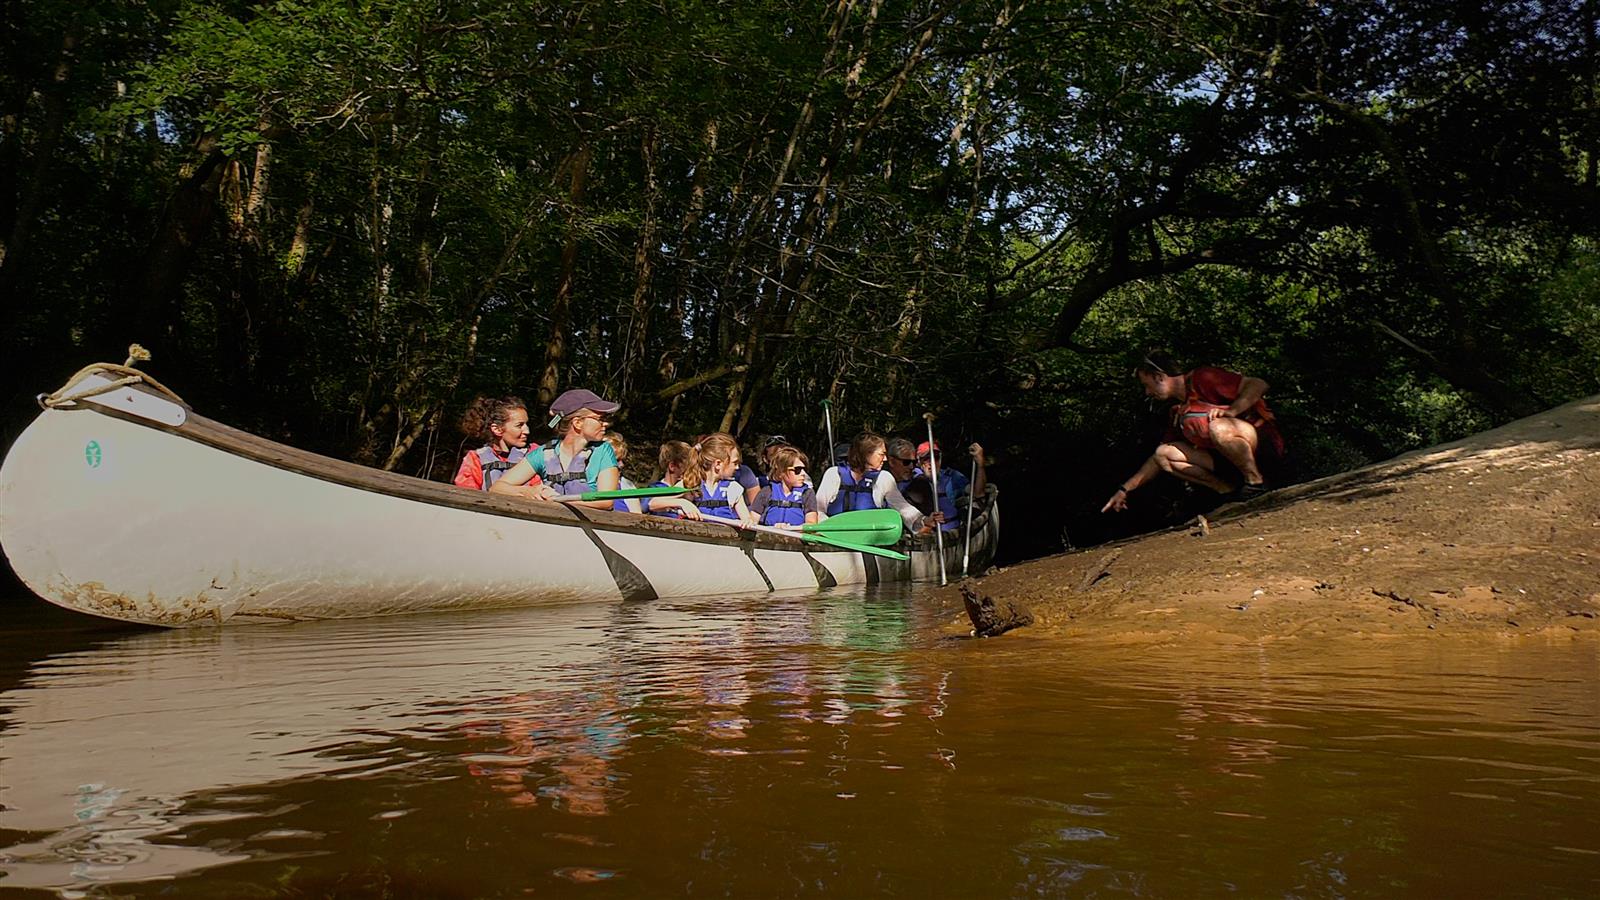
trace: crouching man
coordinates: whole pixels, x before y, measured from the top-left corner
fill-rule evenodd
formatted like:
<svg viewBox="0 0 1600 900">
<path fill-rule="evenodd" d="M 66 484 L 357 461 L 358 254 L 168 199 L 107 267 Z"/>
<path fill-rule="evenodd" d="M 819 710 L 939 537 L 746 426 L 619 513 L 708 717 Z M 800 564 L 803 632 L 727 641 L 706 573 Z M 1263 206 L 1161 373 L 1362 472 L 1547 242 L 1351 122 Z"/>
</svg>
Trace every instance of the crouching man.
<svg viewBox="0 0 1600 900">
<path fill-rule="evenodd" d="M 1260 463 L 1279 460 L 1285 453 L 1284 441 L 1264 398 L 1269 385 L 1263 380 L 1208 365 L 1183 372 L 1166 353 L 1152 352 L 1134 370 L 1149 397 L 1173 404 L 1171 421 L 1162 443 L 1136 472 L 1118 487 L 1101 511 L 1124 511 L 1130 493 L 1164 472 L 1223 494 L 1237 493 L 1240 499 L 1252 499 L 1268 490 Z M 1236 472 L 1242 482 L 1236 485 L 1231 479 Z"/>
</svg>

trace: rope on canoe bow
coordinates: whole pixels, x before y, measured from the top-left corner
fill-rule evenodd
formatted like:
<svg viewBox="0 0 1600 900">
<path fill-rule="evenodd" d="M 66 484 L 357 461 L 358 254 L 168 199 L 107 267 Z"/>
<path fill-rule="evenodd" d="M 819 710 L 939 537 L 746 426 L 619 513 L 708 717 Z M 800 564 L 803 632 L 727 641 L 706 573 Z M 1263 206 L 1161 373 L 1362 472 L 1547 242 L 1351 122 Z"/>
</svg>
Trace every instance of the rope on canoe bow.
<svg viewBox="0 0 1600 900">
<path fill-rule="evenodd" d="M 95 363 L 84 367 L 76 373 L 58 391 L 38 397 L 40 405 L 46 408 L 70 407 L 85 399 L 114 391 L 136 383 L 144 383 L 182 405 L 188 406 L 177 394 L 150 375 L 134 369 L 134 364 L 152 359 L 149 351 L 136 343 L 130 345 L 128 358 L 123 364 Z M 118 375 L 123 376 L 106 384 L 73 393 L 75 387 L 92 374 Z"/>
</svg>

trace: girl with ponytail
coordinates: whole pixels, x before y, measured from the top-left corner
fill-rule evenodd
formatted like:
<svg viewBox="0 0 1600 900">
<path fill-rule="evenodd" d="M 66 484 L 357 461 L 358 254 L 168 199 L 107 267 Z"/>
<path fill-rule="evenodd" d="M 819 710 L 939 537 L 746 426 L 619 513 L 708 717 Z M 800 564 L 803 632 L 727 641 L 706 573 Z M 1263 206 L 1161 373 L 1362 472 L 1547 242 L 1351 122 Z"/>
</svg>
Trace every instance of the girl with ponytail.
<svg viewBox="0 0 1600 900">
<path fill-rule="evenodd" d="M 704 436 L 695 446 L 690 466 L 685 475 L 684 486 L 698 489 L 686 497 L 704 514 L 737 521 L 748 525 L 754 522 L 745 500 L 743 487 L 733 478 L 741 462 L 741 456 L 737 443 L 730 435 L 718 432 Z"/>
<path fill-rule="evenodd" d="M 710 515 L 750 525 L 754 520 L 744 500 L 743 491 L 732 477 L 740 461 L 739 449 L 733 438 L 725 433 L 713 433 L 702 437 L 690 448 L 682 473 L 682 487 L 695 489 L 681 499 L 654 498 L 649 509 L 654 512 L 678 511 L 685 518 L 700 519 Z M 679 441 L 662 447 L 663 468 L 668 468 L 668 448 Z"/>
</svg>

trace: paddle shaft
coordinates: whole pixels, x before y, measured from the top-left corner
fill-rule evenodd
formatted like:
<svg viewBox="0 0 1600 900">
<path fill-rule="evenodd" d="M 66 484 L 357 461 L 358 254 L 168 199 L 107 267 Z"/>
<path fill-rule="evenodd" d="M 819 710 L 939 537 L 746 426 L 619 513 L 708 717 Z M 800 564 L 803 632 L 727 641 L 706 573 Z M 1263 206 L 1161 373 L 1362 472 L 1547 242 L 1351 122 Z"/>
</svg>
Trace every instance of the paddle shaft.
<svg viewBox="0 0 1600 900">
<path fill-rule="evenodd" d="M 976 494 L 971 492 L 973 488 L 969 487 L 969 502 L 967 514 L 966 532 L 961 571 L 963 578 L 967 576 L 969 562 L 973 525 L 976 518 L 976 510 L 974 506 L 976 499 Z M 969 483 L 970 486 L 976 486 L 978 462 L 974 455 L 972 465 L 972 472 Z"/>
<path fill-rule="evenodd" d="M 828 461 L 829 465 L 833 465 L 834 449 L 834 436 L 831 418 L 831 401 L 826 399 L 822 403 L 824 413 L 825 425 L 827 440 L 827 446 L 825 450 L 824 457 Z"/>
<path fill-rule="evenodd" d="M 692 489 L 680 487 L 651 487 L 609 491 L 588 491 L 581 494 L 559 496 L 552 502 L 567 503 L 607 500 L 645 498 L 667 496 L 677 496 L 687 493 Z"/>
<path fill-rule="evenodd" d="M 934 440 L 933 423 L 934 415 L 930 412 L 924 414 L 927 426 L 930 472 L 930 477 L 934 498 L 934 508 L 936 512 L 940 509 L 939 500 L 938 465 L 937 451 Z M 943 553 L 943 526 L 942 522 L 935 525 L 936 544 L 939 563 L 940 581 L 941 586 L 947 585 L 947 581 Z"/>
</svg>

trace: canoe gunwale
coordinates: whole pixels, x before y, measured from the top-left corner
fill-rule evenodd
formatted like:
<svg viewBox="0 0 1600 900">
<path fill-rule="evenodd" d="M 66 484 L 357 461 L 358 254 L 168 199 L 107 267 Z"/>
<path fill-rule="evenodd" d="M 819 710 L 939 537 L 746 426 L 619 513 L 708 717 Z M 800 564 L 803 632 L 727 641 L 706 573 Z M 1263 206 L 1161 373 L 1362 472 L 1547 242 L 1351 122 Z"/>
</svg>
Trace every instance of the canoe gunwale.
<svg viewBox="0 0 1600 900">
<path fill-rule="evenodd" d="M 735 530 L 683 520 L 550 503 L 535 503 L 516 497 L 492 494 L 378 469 L 325 456 L 269 440 L 195 413 L 187 404 L 182 404 L 187 414 L 182 425 L 172 426 L 97 403 L 90 397 L 84 403 L 49 410 L 44 414 L 92 412 L 158 431 L 270 467 L 317 480 L 415 502 L 540 523 L 734 547 L 751 546 L 764 550 L 796 552 L 806 554 L 859 553 L 747 530 Z M 991 485 L 974 531 L 983 532 L 997 493 Z M 908 537 L 899 542 L 903 549 L 932 552 L 935 543 Z M 170 398 L 138 383 L 129 387 L 171 402 Z"/>
</svg>

